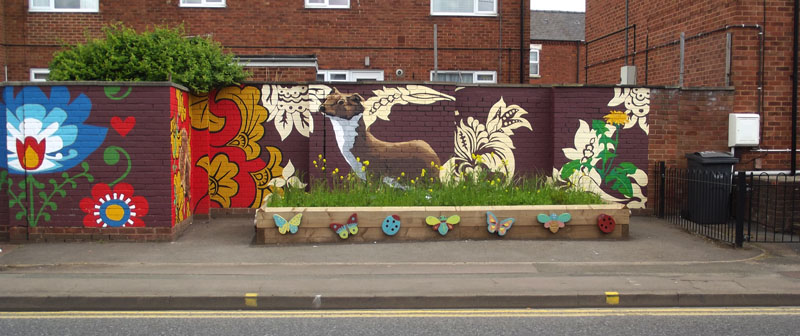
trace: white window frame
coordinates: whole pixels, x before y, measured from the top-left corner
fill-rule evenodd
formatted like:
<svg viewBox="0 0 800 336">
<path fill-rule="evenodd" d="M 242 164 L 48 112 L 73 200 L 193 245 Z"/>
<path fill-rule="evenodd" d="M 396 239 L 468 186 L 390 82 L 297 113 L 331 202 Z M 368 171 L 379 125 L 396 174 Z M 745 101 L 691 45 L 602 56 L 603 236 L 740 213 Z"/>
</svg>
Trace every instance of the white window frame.
<svg viewBox="0 0 800 336">
<path fill-rule="evenodd" d="M 305 0 L 305 8 L 322 9 L 349 9 L 350 7 L 350 0 L 348 0 L 346 5 L 333 5 L 329 4 L 330 0 L 323 0 L 323 4 L 315 3 L 310 3 L 309 0 Z"/>
<path fill-rule="evenodd" d="M 222 0 L 215 2 L 211 2 L 208 0 L 201 0 L 200 4 L 189 3 L 185 3 L 184 0 L 180 0 L 179 6 L 182 7 L 206 8 L 225 8 L 226 6 L 226 0 Z"/>
<path fill-rule="evenodd" d="M 383 70 L 318 70 L 316 76 L 323 75 L 323 82 L 357 82 L 358 80 L 379 81 L 384 81 L 384 74 Z M 345 80 L 332 79 L 332 75 L 341 75 L 345 74 Z"/>
<path fill-rule="evenodd" d="M 499 0 L 494 0 L 494 7 L 492 11 L 479 11 L 479 0 L 474 0 L 474 8 L 472 13 L 462 12 L 438 12 L 434 10 L 434 2 L 439 0 L 430 0 L 430 11 L 432 16 L 497 16 L 497 12 L 498 4 Z"/>
<path fill-rule="evenodd" d="M 47 79 L 41 80 L 43 79 L 37 79 L 35 75 L 46 74 L 49 76 L 50 70 L 47 68 L 31 68 L 29 72 L 30 72 L 30 81 L 33 82 L 42 82 L 47 81 Z"/>
<path fill-rule="evenodd" d="M 532 78 L 537 78 L 541 77 L 541 52 L 542 44 L 530 44 L 530 54 L 537 53 L 537 59 L 535 63 L 529 54 L 529 76 Z M 530 66 L 534 64 L 538 65 L 537 66 L 537 74 L 532 73 L 533 66 Z"/>
<path fill-rule="evenodd" d="M 437 80 L 434 79 L 434 73 L 445 74 L 458 74 L 462 76 L 471 75 L 473 80 L 473 83 L 459 82 L 455 83 L 472 84 L 497 84 L 497 75 L 496 71 L 469 71 L 463 70 L 459 71 L 449 70 L 439 70 L 437 71 L 430 71 L 430 79 L 432 82 Z M 480 75 L 492 75 L 492 81 L 482 80 L 478 79 Z"/>
<path fill-rule="evenodd" d="M 49 6 L 45 7 L 40 7 L 34 6 L 34 0 L 29 0 L 29 12 L 74 12 L 95 13 L 99 12 L 99 4 L 100 0 L 81 0 L 81 4 L 82 8 L 75 9 L 69 8 L 55 8 L 55 0 L 49 0 Z M 86 1 L 86 8 L 83 7 Z M 88 4 L 88 2 L 93 2 L 92 4 Z"/>
</svg>

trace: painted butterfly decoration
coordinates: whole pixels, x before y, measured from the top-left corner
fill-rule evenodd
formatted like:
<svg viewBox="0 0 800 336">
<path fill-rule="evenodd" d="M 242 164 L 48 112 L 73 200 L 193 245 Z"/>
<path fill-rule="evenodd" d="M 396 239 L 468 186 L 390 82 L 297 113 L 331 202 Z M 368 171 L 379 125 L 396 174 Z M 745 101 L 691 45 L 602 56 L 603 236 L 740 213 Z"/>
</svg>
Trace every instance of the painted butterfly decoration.
<svg viewBox="0 0 800 336">
<path fill-rule="evenodd" d="M 487 211 L 486 215 L 488 227 L 488 231 L 491 233 L 496 233 L 500 236 L 504 236 L 508 231 L 516 220 L 513 218 L 508 218 L 501 221 L 498 221 L 497 217 L 491 212 Z"/>
<path fill-rule="evenodd" d="M 537 215 L 537 220 L 541 223 L 543 223 L 545 228 L 547 228 L 553 233 L 557 233 L 559 229 L 565 227 L 565 223 L 571 220 L 571 215 L 568 213 L 563 213 L 560 215 L 556 215 L 555 213 L 551 213 L 551 215 L 541 214 Z"/>
<path fill-rule="evenodd" d="M 358 225 L 357 214 L 355 213 L 348 218 L 347 224 L 342 224 L 334 223 L 330 224 L 330 228 L 338 234 L 341 239 L 347 239 L 351 235 L 356 235 L 358 232 Z"/>
<path fill-rule="evenodd" d="M 273 218 L 278 229 L 280 234 L 284 235 L 288 232 L 294 235 L 298 230 L 302 217 L 302 212 L 294 216 L 288 221 L 281 216 L 276 214 L 273 215 Z"/>
<path fill-rule="evenodd" d="M 434 217 L 436 216 L 430 216 L 426 217 L 426 223 L 431 226 L 443 236 L 447 234 L 449 230 L 453 229 L 453 225 L 460 223 L 460 216 L 456 215 L 453 215 L 448 217 L 446 216 Z"/>
</svg>

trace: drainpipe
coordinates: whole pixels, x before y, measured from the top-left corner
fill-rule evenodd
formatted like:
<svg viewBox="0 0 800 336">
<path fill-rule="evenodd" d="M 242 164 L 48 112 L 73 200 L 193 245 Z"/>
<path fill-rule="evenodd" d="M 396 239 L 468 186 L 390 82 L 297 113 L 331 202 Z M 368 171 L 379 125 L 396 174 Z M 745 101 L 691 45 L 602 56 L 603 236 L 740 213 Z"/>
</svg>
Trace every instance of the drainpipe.
<svg viewBox="0 0 800 336">
<path fill-rule="evenodd" d="M 625 64 L 627 67 L 628 63 L 628 54 L 629 56 L 628 46 L 629 40 L 628 42 L 629 34 L 629 0 L 626 0 L 625 7 L 625 28 L 626 26 L 625 35 Z"/>
<path fill-rule="evenodd" d="M 523 60 L 524 62 L 525 42 L 525 31 L 524 27 L 525 27 L 524 23 L 525 15 L 525 3 L 529 1 L 520 1 L 520 49 L 519 54 L 520 52 L 519 69 L 519 83 L 524 85 L 525 81 L 524 67 Z"/>
<path fill-rule="evenodd" d="M 800 17 L 800 0 L 795 0 L 794 3 L 793 14 L 794 18 L 793 35 L 793 54 L 792 83 L 791 137 L 791 151 L 790 158 L 791 175 L 796 176 L 797 144 L 797 132 L 798 94 L 798 32 Z"/>
</svg>

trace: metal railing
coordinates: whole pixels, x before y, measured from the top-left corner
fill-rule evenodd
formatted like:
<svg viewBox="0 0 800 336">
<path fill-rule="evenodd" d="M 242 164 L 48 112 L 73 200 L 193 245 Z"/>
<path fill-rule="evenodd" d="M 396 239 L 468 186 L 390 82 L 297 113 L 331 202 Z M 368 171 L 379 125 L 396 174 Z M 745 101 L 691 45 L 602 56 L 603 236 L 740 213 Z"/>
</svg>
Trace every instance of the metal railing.
<svg viewBox="0 0 800 336">
<path fill-rule="evenodd" d="M 742 247 L 743 242 L 800 242 L 800 176 L 759 174 L 741 171 L 733 173 L 681 168 L 667 168 L 662 161 L 659 166 L 659 177 L 657 185 L 657 193 L 656 212 L 660 218 L 664 218 L 686 230 L 723 242 Z"/>
</svg>

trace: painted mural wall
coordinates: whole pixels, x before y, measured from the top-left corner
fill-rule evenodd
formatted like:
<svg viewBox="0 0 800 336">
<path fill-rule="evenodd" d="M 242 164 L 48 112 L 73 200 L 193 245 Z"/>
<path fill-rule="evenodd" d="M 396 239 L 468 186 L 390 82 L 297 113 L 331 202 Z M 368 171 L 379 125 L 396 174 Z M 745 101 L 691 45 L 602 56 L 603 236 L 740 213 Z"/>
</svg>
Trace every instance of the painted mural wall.
<svg viewBox="0 0 800 336">
<path fill-rule="evenodd" d="M 189 148 L 181 137 L 186 132 L 189 123 L 185 107 L 188 101 L 181 91 L 168 86 L 10 86 L 2 87 L 0 122 L 5 125 L 0 132 L 6 137 L 5 160 L 0 160 L 0 193 L 8 200 L 0 210 L 4 224 L 13 227 L 74 227 L 107 229 L 120 228 L 171 227 L 178 220 L 188 218 L 187 206 L 171 202 L 181 198 L 180 192 L 190 189 L 181 173 L 188 170 Z M 170 147 L 165 145 L 170 137 L 170 126 L 173 130 L 173 160 L 170 160 Z M 175 197 L 172 196 L 173 181 L 181 181 L 180 188 L 175 187 Z"/>
<path fill-rule="evenodd" d="M 313 178 L 333 178 L 351 173 L 363 179 L 365 170 L 381 175 L 388 184 L 405 175 L 418 176 L 428 174 L 427 178 L 451 179 L 480 170 L 508 175 L 537 174 L 599 193 L 607 200 L 626 204 L 631 208 L 643 208 L 646 202 L 648 133 L 649 89 L 587 88 L 465 87 L 447 85 L 405 85 L 321 84 L 299 85 L 249 84 L 225 88 L 191 99 L 192 180 L 200 184 L 207 176 L 209 189 L 193 188 L 191 209 L 196 213 L 206 213 L 209 208 L 261 207 L 265 196 L 282 191 L 287 185 L 304 186 Z"/>
<path fill-rule="evenodd" d="M 0 122 L 7 126 L 0 130 L 6 139 L 6 160 L 0 160 L 0 211 L 6 227 L 71 227 L 111 230 L 117 228 L 172 228 L 214 208 L 259 208 L 268 195 L 279 193 L 288 186 L 304 187 L 315 177 L 333 178 L 350 173 L 363 179 L 366 169 L 394 184 L 404 175 L 438 179 L 458 178 L 477 170 L 513 176 L 537 174 L 602 194 L 605 199 L 639 209 L 646 205 L 648 140 L 649 88 L 553 88 L 434 85 L 319 84 L 301 85 L 251 84 L 227 87 L 202 95 L 192 95 L 172 86 L 2 86 Z"/>
</svg>

